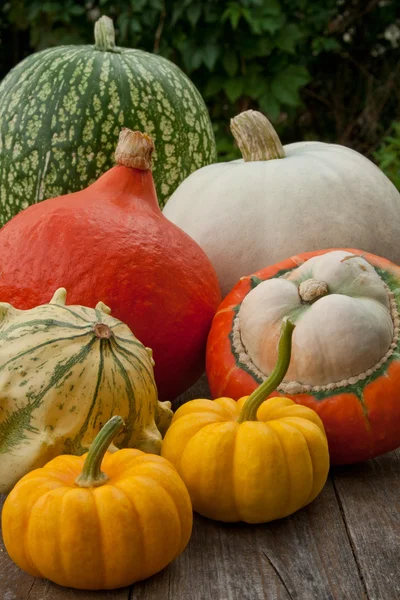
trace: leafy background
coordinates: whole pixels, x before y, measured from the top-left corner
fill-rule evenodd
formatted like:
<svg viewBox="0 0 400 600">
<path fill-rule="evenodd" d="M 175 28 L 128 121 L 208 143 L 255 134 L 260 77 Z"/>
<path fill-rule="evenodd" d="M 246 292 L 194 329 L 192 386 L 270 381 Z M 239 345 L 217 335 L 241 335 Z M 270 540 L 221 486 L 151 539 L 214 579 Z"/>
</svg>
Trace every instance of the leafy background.
<svg viewBox="0 0 400 600">
<path fill-rule="evenodd" d="M 0 7 L 0 79 L 16 64 L 31 52 L 55 45 L 93 43 L 93 22 L 104 13 L 114 18 L 118 45 L 134 47 L 161 54 L 178 64 L 196 84 L 206 101 L 214 125 L 220 160 L 232 159 L 238 155 L 229 132 L 229 118 L 248 108 L 259 109 L 270 118 L 284 143 L 310 139 L 340 143 L 356 149 L 378 163 L 400 189 L 400 22 L 397 0 L 192 0 L 119 0 L 76 1 L 11 0 Z"/>
</svg>

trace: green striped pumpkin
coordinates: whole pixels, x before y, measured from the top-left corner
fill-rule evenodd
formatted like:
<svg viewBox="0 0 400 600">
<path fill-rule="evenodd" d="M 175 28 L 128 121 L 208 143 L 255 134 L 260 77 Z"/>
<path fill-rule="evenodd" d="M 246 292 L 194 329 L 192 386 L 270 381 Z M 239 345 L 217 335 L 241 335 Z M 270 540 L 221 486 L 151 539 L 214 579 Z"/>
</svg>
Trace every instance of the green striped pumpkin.
<svg viewBox="0 0 400 600">
<path fill-rule="evenodd" d="M 45 50 L 29 56 L 12 70 L 0 85 L 0 226 L 29 204 L 85 188 L 113 165 L 113 155 L 122 126 L 146 132 L 154 139 L 156 149 L 153 172 L 160 205 L 163 206 L 170 195 L 191 172 L 216 160 L 216 149 L 213 131 L 206 107 L 197 89 L 178 67 L 166 59 L 143 51 L 115 46 L 115 35 L 111 19 L 103 16 L 95 25 L 95 46 L 62 46 Z"/>
<path fill-rule="evenodd" d="M 5 303 L 0 304 L 0 493 L 7 492 L 23 475 L 58 455 L 66 453 L 79 455 L 85 452 L 97 433 L 108 419 L 117 414 L 124 418 L 126 426 L 115 442 L 116 447 L 135 447 L 148 452 L 159 453 L 161 446 L 161 433 L 167 429 L 172 416 L 169 402 L 159 403 L 153 373 L 152 353 L 139 342 L 125 324 L 109 315 L 110 309 L 100 302 L 95 309 L 65 305 L 66 291 L 61 287 L 54 295 L 50 303 L 25 311 L 16 309 Z"/>
</svg>

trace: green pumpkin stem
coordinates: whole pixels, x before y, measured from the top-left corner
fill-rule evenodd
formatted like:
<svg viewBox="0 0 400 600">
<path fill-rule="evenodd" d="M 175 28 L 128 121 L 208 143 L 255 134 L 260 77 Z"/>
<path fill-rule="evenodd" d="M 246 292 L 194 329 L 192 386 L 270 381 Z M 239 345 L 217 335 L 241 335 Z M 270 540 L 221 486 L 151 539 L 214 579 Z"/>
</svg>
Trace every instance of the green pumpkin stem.
<svg viewBox="0 0 400 600">
<path fill-rule="evenodd" d="M 114 50 L 116 46 L 115 41 L 115 32 L 113 23 L 112 19 L 107 16 L 103 16 L 96 21 L 94 29 L 95 47 L 97 50 L 104 51 L 110 51 Z"/>
<path fill-rule="evenodd" d="M 259 161 L 284 158 L 285 152 L 279 137 L 271 123 L 262 113 L 252 110 L 248 110 L 243 112 L 231 119 L 230 126 L 233 135 L 243 156 L 244 162 Z"/>
<path fill-rule="evenodd" d="M 282 381 L 289 367 L 291 355 L 291 346 L 292 336 L 295 326 L 289 318 L 285 318 L 282 324 L 280 337 L 278 347 L 278 356 L 277 361 L 273 370 L 267 379 L 249 396 L 244 405 L 238 418 L 238 422 L 242 423 L 246 421 L 256 421 L 258 408 L 279 385 Z"/>
<path fill-rule="evenodd" d="M 91 446 L 83 466 L 82 472 L 74 482 L 80 487 L 96 487 L 105 484 L 108 480 L 108 476 L 101 471 L 101 466 L 105 453 L 118 433 L 122 430 L 125 425 L 124 420 L 119 416 L 114 416 L 106 423 L 97 435 Z"/>
</svg>

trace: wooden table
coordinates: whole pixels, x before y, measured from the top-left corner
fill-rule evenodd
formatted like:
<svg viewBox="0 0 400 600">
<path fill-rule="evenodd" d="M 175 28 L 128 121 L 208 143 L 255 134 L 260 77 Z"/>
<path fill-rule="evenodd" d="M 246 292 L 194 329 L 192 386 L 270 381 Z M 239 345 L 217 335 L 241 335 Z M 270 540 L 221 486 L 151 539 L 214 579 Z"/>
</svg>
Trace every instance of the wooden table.
<svg viewBox="0 0 400 600">
<path fill-rule="evenodd" d="M 220 524 L 195 515 L 193 534 L 188 546 L 181 556 L 159 574 L 132 587 L 109 592 L 88 592 L 62 588 L 47 581 L 32 578 L 18 569 L 10 560 L 0 538 L 0 600 L 91 600 L 96 598 L 107 600 L 400 600 L 400 449 L 379 458 L 360 465 L 333 468 L 324 490 L 312 504 L 288 518 L 260 526 Z M 183 399 L 208 396 L 203 380 L 186 393 Z"/>
</svg>

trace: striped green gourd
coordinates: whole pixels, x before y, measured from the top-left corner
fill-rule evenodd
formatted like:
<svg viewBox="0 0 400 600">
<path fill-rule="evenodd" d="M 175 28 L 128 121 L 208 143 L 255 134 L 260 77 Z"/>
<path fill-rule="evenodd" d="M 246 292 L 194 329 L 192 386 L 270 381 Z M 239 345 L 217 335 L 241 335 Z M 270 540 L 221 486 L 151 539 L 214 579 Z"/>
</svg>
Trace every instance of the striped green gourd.
<svg viewBox="0 0 400 600">
<path fill-rule="evenodd" d="M 210 119 L 202 98 L 195 86 L 179 68 L 165 58 L 139 50 L 115 46 L 115 33 L 111 19 L 104 16 L 95 23 L 95 45 L 85 46 L 60 46 L 36 53 L 26 58 L 9 73 L 0 85 L 0 226 L 22 209 L 39 201 L 85 188 L 113 165 L 113 153 L 122 127 L 144 131 L 153 138 L 157 150 L 153 163 L 153 175 L 161 207 L 177 187 L 191 172 L 216 160 L 216 147 Z"/>
<path fill-rule="evenodd" d="M 169 402 L 159 403 L 153 373 L 152 351 L 139 342 L 125 324 L 109 315 L 110 309 L 101 302 L 93 309 L 76 305 L 65 306 L 66 290 L 60 287 L 49 303 L 29 310 L 19 310 L 6 303 L 0 304 L 0 493 L 7 492 L 24 474 L 43 465 L 55 456 L 66 453 L 79 455 L 85 452 L 99 430 L 115 414 L 121 415 L 127 426 L 115 441 L 116 447 L 135 447 L 148 452 L 160 453 L 162 433 L 168 428 L 172 415 Z"/>
</svg>

